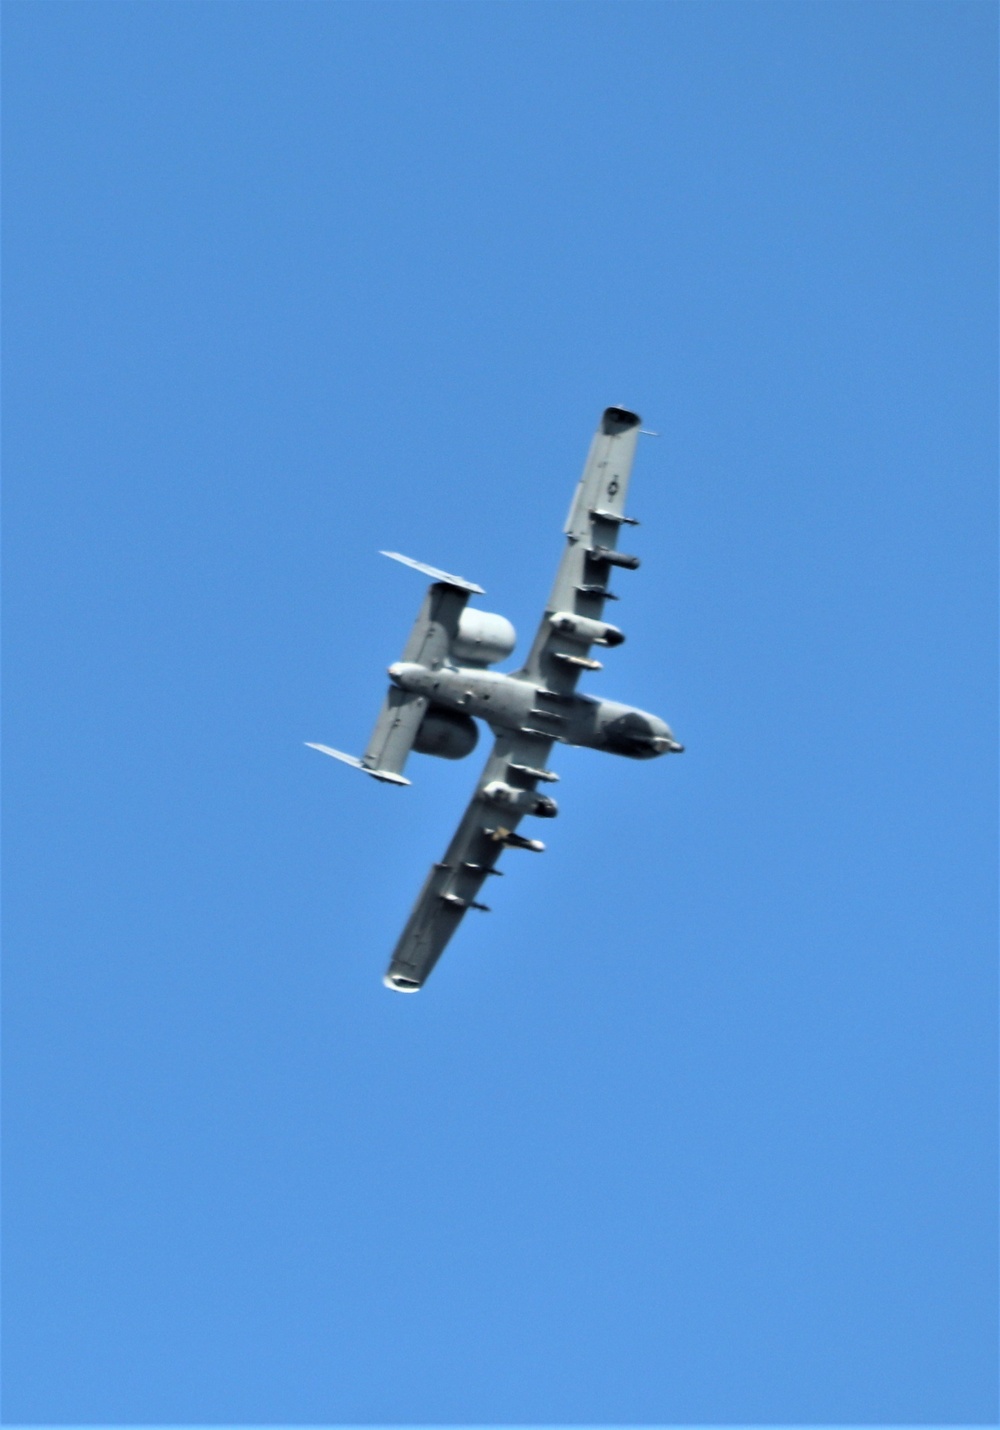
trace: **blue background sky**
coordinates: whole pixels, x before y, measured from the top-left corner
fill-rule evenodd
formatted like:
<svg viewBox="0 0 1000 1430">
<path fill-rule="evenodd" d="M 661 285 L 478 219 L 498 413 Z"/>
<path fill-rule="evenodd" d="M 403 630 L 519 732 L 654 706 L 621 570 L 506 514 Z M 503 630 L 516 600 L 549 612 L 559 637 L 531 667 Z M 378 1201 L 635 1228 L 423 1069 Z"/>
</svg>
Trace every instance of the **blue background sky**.
<svg viewBox="0 0 1000 1430">
<path fill-rule="evenodd" d="M 24 1421 L 990 1421 L 996 1414 L 994 811 L 995 8 L 985 4 L 12 4 L 6 7 L 7 920 L 6 943 L 6 1417 Z M 385 789 L 303 748 L 306 739 L 361 751 L 424 586 L 374 553 L 393 548 L 470 576 L 529 639 L 562 548 L 561 523 L 601 408 L 632 404 L 662 437 L 642 440 L 631 489 L 642 572 L 617 578 L 628 642 L 586 686 L 664 714 L 688 752 L 648 767 L 576 750 L 558 754 L 561 811 L 544 858 L 510 856 L 489 917 L 469 919 L 420 997 L 391 996 L 379 979 L 428 863 L 439 857 L 479 768 L 414 757 L 412 790 Z"/>
</svg>

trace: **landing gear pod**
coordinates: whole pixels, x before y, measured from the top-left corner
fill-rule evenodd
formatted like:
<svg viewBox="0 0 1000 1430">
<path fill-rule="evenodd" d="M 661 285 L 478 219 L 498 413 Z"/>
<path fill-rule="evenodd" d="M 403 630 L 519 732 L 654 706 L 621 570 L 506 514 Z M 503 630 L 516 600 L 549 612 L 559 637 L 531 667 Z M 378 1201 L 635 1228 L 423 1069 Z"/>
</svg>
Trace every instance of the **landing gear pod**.
<svg viewBox="0 0 1000 1430">
<path fill-rule="evenodd" d="M 559 811 L 555 801 L 547 796 L 539 794 L 532 790 L 511 786 L 503 781 L 495 780 L 486 785 L 482 791 L 482 796 L 485 800 L 505 808 L 542 817 L 555 817 Z"/>
</svg>

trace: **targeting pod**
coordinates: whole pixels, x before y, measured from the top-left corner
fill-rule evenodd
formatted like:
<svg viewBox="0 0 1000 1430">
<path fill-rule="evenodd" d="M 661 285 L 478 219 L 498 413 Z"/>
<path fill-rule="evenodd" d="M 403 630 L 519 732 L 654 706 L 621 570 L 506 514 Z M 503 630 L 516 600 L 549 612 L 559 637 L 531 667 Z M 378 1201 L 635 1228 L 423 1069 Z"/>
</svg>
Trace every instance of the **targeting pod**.
<svg viewBox="0 0 1000 1430">
<path fill-rule="evenodd" d="M 612 624 L 564 611 L 556 611 L 548 617 L 554 631 L 585 644 L 597 644 L 610 647 L 619 645 L 625 641 L 625 634 Z"/>
</svg>

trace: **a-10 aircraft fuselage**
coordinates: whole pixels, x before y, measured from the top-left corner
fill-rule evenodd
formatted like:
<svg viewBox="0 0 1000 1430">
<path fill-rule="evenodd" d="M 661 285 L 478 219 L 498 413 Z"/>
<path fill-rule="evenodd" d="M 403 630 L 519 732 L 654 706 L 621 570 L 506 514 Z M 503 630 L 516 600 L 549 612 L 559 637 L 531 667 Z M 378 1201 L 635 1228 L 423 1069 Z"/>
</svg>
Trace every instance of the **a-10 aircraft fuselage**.
<svg viewBox="0 0 1000 1430">
<path fill-rule="evenodd" d="M 505 849 L 544 851 L 542 841 L 515 832 L 524 817 L 551 818 L 559 812 L 555 800 L 537 788 L 559 780 L 547 761 L 559 744 L 583 746 L 640 760 L 683 749 L 663 719 L 628 705 L 579 693 L 575 686 L 582 675 L 602 669 L 590 647 L 616 648 L 626 639 L 620 629 L 604 620 L 604 603 L 618 598 L 609 588 L 612 569 L 636 570 L 640 559 L 617 550 L 620 527 L 638 525 L 623 509 L 640 427 L 640 417 L 624 408 L 607 408 L 602 416 L 564 527 L 567 543 L 545 611 L 524 667 L 510 674 L 489 669 L 513 654 L 517 635 L 505 617 L 469 606 L 470 596 L 485 594 L 476 584 L 395 553 L 383 553 L 434 578 L 400 660 L 387 668 L 391 683 L 366 751 L 359 759 L 323 745 L 312 746 L 388 784 L 409 785 L 402 772 L 411 751 L 452 759 L 468 756 L 478 740 L 477 719 L 491 727 L 495 742 L 471 800 L 442 859 L 432 866 L 393 954 L 384 982 L 397 991 L 414 992 L 421 988 L 467 910 L 487 910 L 478 895 Z"/>
<path fill-rule="evenodd" d="M 396 662 L 386 672 L 400 690 L 424 695 L 434 704 L 488 723 L 495 732 L 501 729 L 514 732 L 544 722 L 563 744 L 589 747 L 631 758 L 646 759 L 681 749 L 665 720 L 624 703 L 577 694 L 556 693 L 540 687 L 522 673 L 507 674 L 470 667 L 444 667 L 431 671 L 416 663 Z"/>
</svg>

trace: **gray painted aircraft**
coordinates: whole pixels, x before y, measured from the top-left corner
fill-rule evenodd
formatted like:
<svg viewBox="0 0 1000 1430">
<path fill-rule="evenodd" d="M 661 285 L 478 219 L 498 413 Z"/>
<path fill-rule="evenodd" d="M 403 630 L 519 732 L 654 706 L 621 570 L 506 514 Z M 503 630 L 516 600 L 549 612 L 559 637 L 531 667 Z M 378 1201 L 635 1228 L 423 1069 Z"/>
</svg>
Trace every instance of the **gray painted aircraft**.
<svg viewBox="0 0 1000 1430">
<path fill-rule="evenodd" d="M 387 668 L 391 684 L 365 754 L 359 759 L 318 743 L 312 747 L 389 784 L 408 785 L 402 773 L 410 750 L 450 759 L 466 757 L 478 742 L 477 718 L 490 726 L 496 741 L 469 805 L 442 860 L 432 867 L 395 949 L 383 982 L 392 989 L 414 993 L 423 985 L 468 909 L 489 911 L 477 898 L 505 848 L 542 852 L 544 843 L 516 832 L 524 816 L 555 817 L 558 805 L 537 787 L 559 780 L 547 763 L 556 744 L 587 746 L 638 760 L 683 750 L 663 719 L 626 705 L 577 693 L 580 674 L 603 668 L 589 653 L 592 646 L 614 647 L 625 641 L 622 631 L 602 618 L 612 568 L 637 569 L 640 560 L 617 549 L 620 527 L 639 523 L 624 514 L 625 498 L 642 419 L 620 407 L 609 407 L 602 416 L 564 527 L 568 540 L 555 583 L 525 666 L 511 675 L 489 669 L 512 654 L 516 641 L 515 629 L 504 617 L 468 606 L 470 596 L 485 594 L 480 586 L 393 552 L 382 553 L 434 578 L 400 660 Z"/>
</svg>

